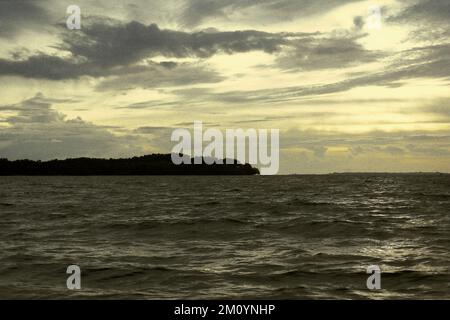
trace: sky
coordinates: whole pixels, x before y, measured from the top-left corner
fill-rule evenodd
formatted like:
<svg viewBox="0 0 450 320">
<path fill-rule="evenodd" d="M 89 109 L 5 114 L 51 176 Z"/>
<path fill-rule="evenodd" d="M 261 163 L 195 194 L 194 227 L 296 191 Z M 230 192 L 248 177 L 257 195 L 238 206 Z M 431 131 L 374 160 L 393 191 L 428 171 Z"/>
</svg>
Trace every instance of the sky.
<svg viewBox="0 0 450 320">
<path fill-rule="evenodd" d="M 170 140 L 171 132 L 178 128 L 192 128 L 194 121 L 202 121 L 205 127 L 222 129 L 280 129 L 280 173 L 387 172 L 450 171 L 450 1 L 446 0 L 182 0 L 74 0 L 69 2 L 57 0 L 0 0 L 0 158 L 45 160 L 85 156 L 107 158 L 170 152 L 174 144 Z M 68 5 L 78 5 L 81 10 L 81 30 L 69 30 L 66 25 Z"/>
</svg>

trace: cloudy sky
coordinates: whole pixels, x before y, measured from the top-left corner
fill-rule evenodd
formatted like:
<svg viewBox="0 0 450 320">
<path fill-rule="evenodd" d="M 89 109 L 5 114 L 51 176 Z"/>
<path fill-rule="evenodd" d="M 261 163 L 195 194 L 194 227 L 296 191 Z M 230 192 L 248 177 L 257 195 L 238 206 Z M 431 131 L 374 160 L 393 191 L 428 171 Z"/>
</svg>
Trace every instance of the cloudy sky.
<svg viewBox="0 0 450 320">
<path fill-rule="evenodd" d="M 205 126 L 219 128 L 280 128 L 280 173 L 320 173 L 340 171 L 450 171 L 450 0 L 202 0 L 76 0 L 68 2 L 57 0 L 0 0 L 0 158 L 50 159 L 82 156 L 101 157 L 119 157 L 171 151 L 170 134 L 174 128 L 192 127 L 193 120 L 202 120 Z M 66 26 L 66 9 L 71 3 L 81 7 L 82 25 L 80 30 L 68 30 Z M 376 28 L 372 14 L 375 5 L 381 13 L 381 28 Z"/>
</svg>

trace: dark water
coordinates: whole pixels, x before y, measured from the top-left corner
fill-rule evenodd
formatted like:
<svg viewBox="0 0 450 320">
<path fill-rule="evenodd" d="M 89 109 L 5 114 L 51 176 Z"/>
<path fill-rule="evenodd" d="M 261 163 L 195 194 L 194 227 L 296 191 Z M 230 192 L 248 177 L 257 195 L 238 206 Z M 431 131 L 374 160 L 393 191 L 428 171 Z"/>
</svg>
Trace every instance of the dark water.
<svg viewBox="0 0 450 320">
<path fill-rule="evenodd" d="M 277 299 L 318 298 L 384 298 L 407 299 L 450 298 L 450 175 L 330 175 L 326 176 L 219 177 L 0 177 L 0 298 L 273 298 Z M 82 268 L 82 291 L 69 291 L 66 287 L 66 267 L 73 263 Z M 374 292 L 366 289 L 366 267 L 372 264 L 380 265 L 382 290 Z"/>
</svg>

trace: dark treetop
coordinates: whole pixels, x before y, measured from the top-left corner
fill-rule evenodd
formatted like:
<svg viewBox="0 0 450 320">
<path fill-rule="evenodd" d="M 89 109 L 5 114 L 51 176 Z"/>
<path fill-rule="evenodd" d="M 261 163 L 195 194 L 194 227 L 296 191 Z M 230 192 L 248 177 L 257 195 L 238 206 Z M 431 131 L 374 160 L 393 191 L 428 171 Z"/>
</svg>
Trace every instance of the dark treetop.
<svg viewBox="0 0 450 320">
<path fill-rule="evenodd" d="M 240 164 L 234 161 L 234 164 L 218 164 L 208 165 L 204 163 L 200 164 L 186 164 L 176 165 L 172 163 L 171 154 L 155 154 L 125 159 L 103 159 L 81 158 L 61 160 L 42 161 L 22 160 L 10 161 L 6 159 L 0 159 L 0 175 L 252 175 L 259 174 L 259 170 L 248 164 Z M 190 162 L 193 163 L 192 157 Z"/>
</svg>

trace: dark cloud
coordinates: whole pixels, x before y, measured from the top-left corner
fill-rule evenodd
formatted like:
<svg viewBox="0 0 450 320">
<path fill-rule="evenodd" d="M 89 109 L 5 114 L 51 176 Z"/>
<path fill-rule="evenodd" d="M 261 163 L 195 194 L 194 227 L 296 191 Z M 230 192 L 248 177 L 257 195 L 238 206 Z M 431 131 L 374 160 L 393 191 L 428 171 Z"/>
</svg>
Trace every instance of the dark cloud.
<svg viewBox="0 0 450 320">
<path fill-rule="evenodd" d="M 45 98 L 43 95 L 39 94 L 34 97 L 14 105 L 0 106 L 0 110 L 16 113 L 5 118 L 8 127 L 0 127 L 0 157 L 14 159 L 24 158 L 35 159 L 48 159 L 86 156 L 93 157 L 110 157 L 135 155 L 143 153 L 137 138 L 132 136 L 119 136 L 115 135 L 105 128 L 82 120 L 81 118 L 67 119 L 65 115 L 53 109 L 54 100 Z"/>
<path fill-rule="evenodd" d="M 219 82 L 224 79 L 216 72 L 199 63 L 195 64 L 184 63 L 180 64 L 173 62 L 164 62 L 156 63 L 150 61 L 144 65 L 124 66 L 120 66 L 108 68 L 102 67 L 90 62 L 84 62 L 76 63 L 71 60 L 59 57 L 41 54 L 22 60 L 15 61 L 4 59 L 0 59 L 0 74 L 7 75 L 18 75 L 29 78 L 56 80 L 75 79 L 83 76 L 102 77 L 108 77 L 98 85 L 98 90 L 108 90 L 112 89 L 121 90 L 140 87 L 143 88 L 173 86 L 201 83 L 210 83 Z"/>
<path fill-rule="evenodd" d="M 239 13 L 244 20 L 259 23 L 281 22 L 297 18 L 307 17 L 313 15 L 325 13 L 334 8 L 348 3 L 361 1 L 363 0 L 230 0 L 226 1 L 220 0 L 211 0 L 207 1 L 199 0 L 187 0 L 184 11 L 181 16 L 183 26 L 190 27 L 194 27 L 199 25 L 212 18 L 222 18 L 228 20 L 232 20 L 232 14 Z"/>
<path fill-rule="evenodd" d="M 0 59 L 0 75 L 16 75 L 28 78 L 30 78 L 57 80 L 77 78 L 83 75 L 97 76 L 100 75 L 102 70 L 94 65 L 83 63 L 77 63 L 69 59 L 56 56 L 52 56 L 41 53 L 34 56 L 29 57 L 23 60 L 16 60 Z"/>
<path fill-rule="evenodd" d="M 116 106 L 115 109 L 132 109 L 130 110 L 138 109 L 157 108 L 161 107 L 165 108 L 170 107 L 174 107 L 179 106 L 179 101 L 169 101 L 167 102 L 159 100 L 148 100 L 150 101 L 146 101 L 135 103 L 133 103 L 128 105 L 124 105 Z"/>
<path fill-rule="evenodd" d="M 188 127 L 192 127 L 193 126 L 193 122 L 180 122 L 173 125 L 178 128 L 180 127 L 184 127 L 184 128 Z M 216 122 L 210 122 L 204 121 L 202 122 L 203 126 L 214 127 L 220 127 L 221 125 L 220 123 Z"/>
<path fill-rule="evenodd" d="M 49 15 L 47 10 L 43 7 L 49 2 L 45 0 L 38 1 L 32 0 L 0 0 L 0 37 L 11 38 L 15 37 L 18 32 L 29 29 L 44 28 L 48 23 Z"/>
<path fill-rule="evenodd" d="M 439 40 L 448 41 L 450 34 L 450 2 L 447 0 L 404 0 L 405 8 L 398 14 L 389 16 L 386 20 L 392 23 L 408 24 L 416 28 L 411 34 L 412 37 L 427 41 L 432 40 Z"/>
<path fill-rule="evenodd" d="M 132 131 L 137 134 L 154 134 L 159 133 L 162 131 L 166 132 L 169 130 L 173 130 L 173 128 L 169 127 L 154 127 L 144 126 L 146 127 L 142 127 L 136 128 L 136 129 Z"/>
<path fill-rule="evenodd" d="M 408 1 L 403 1 L 406 5 L 405 9 L 397 15 L 390 18 L 391 22 L 393 20 L 413 22 L 420 23 L 428 22 L 429 23 L 435 23 L 437 22 L 442 23 L 449 24 L 450 14 L 450 2 L 447 0 L 406 0 Z"/>
<path fill-rule="evenodd" d="M 422 112 L 436 116 L 439 119 L 445 121 L 450 122 L 450 98 L 442 98 L 440 99 L 436 99 L 430 104 L 424 107 L 421 107 L 416 110 Z"/>
<path fill-rule="evenodd" d="M 150 58 L 156 56 L 163 56 L 173 58 L 184 58 L 188 57 L 207 58 L 218 53 L 225 53 L 229 54 L 253 51 L 261 51 L 272 53 L 280 50 L 280 46 L 287 43 L 282 34 L 274 34 L 250 30 L 246 31 L 220 32 L 198 32 L 192 33 L 160 29 L 156 24 L 146 25 L 137 22 L 121 23 L 107 23 L 103 21 L 84 26 L 79 33 L 69 32 L 65 34 L 64 43 L 61 48 L 70 52 L 76 57 L 83 57 L 97 65 L 106 67 L 131 64 L 145 58 Z"/>
<path fill-rule="evenodd" d="M 450 119 L 450 100 L 449 98 L 446 105 L 437 105 L 427 108 L 426 111 L 433 114 L 442 117 L 446 117 L 444 118 Z"/>
<path fill-rule="evenodd" d="M 181 64 L 166 62 L 160 63 L 151 63 L 150 66 L 142 67 L 135 67 L 136 70 L 132 72 L 128 68 L 124 74 L 117 74 L 101 82 L 98 87 L 99 90 L 120 90 L 138 88 L 154 88 L 170 86 L 180 86 L 188 84 L 209 83 L 223 82 L 224 78 L 220 74 L 212 70 L 201 64 L 185 63 Z M 139 105 L 134 105 L 134 108 L 139 108 Z"/>
<path fill-rule="evenodd" d="M 231 123 L 229 124 L 249 124 L 256 123 L 271 122 L 280 120 L 284 120 L 289 118 L 289 116 L 269 116 L 271 117 L 266 117 L 255 119 L 250 119 L 234 121 Z"/>
<path fill-rule="evenodd" d="M 353 20 L 354 26 L 357 30 L 361 30 L 364 27 L 365 23 L 364 18 L 361 16 L 355 16 Z"/>
<path fill-rule="evenodd" d="M 362 45 L 357 42 L 360 36 L 352 35 L 348 36 L 307 37 L 296 40 L 291 43 L 290 47 L 277 58 L 277 63 L 280 68 L 291 70 L 314 70 L 336 68 L 340 68 L 367 63 L 373 62 L 387 55 L 381 52 L 373 51 L 365 49 Z"/>
<path fill-rule="evenodd" d="M 147 26 L 137 22 L 122 23 L 112 20 L 100 19 L 102 22 L 85 23 L 80 31 L 64 31 L 63 42 L 58 48 L 70 54 L 63 57 L 40 53 L 23 58 L 16 54 L 17 59 L 0 59 L 0 75 L 16 75 L 31 78 L 57 80 L 78 78 L 82 76 L 102 77 L 109 76 L 116 76 L 125 77 L 128 81 L 110 79 L 101 88 L 116 87 L 119 82 L 142 87 L 148 87 L 222 81 L 221 77 L 214 71 L 202 68 L 199 64 L 179 64 L 169 61 L 159 63 L 149 62 L 142 64 L 143 60 L 157 56 L 163 56 L 173 58 L 206 58 L 218 53 L 230 54 L 257 50 L 272 53 L 281 49 L 281 45 L 287 43 L 284 34 L 273 34 L 255 31 L 217 32 L 201 32 L 191 33 L 161 29 L 155 24 Z"/>
</svg>

